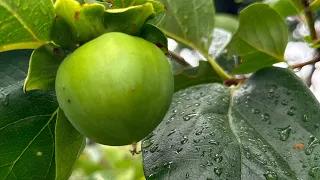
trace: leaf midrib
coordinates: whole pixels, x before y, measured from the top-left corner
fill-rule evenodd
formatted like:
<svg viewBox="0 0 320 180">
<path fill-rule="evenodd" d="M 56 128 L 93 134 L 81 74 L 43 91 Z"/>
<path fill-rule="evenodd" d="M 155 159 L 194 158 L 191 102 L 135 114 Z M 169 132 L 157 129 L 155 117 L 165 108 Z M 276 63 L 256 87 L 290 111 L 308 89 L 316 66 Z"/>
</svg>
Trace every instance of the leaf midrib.
<svg viewBox="0 0 320 180">
<path fill-rule="evenodd" d="M 10 173 L 14 167 L 16 163 L 26 151 L 30 146 L 42 132 L 49 124 L 54 118 L 57 113 L 58 109 L 51 115 L 51 118 L 49 120 L 43 127 L 39 132 L 39 133 L 35 135 L 35 136 L 26 147 L 16 159 L 13 163 L 9 170 L 7 175 L 4 178 L 5 180 Z M 44 114 L 43 116 L 45 116 Z M 49 116 L 48 114 L 47 116 Z"/>
<path fill-rule="evenodd" d="M 18 21 L 29 33 L 34 39 L 35 40 L 38 42 L 42 42 L 41 41 L 32 31 L 19 15 L 13 11 L 13 9 L 6 3 L 2 0 L 0 0 L 0 5 L 4 7 L 4 8 L 8 10 L 8 12 L 12 14 Z"/>
</svg>

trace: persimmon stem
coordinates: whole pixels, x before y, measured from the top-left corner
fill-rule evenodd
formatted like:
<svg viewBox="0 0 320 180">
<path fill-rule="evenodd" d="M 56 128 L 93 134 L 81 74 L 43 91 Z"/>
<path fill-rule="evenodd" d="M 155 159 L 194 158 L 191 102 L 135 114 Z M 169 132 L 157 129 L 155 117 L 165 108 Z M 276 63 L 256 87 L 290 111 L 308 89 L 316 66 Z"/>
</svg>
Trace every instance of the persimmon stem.
<svg viewBox="0 0 320 180">
<path fill-rule="evenodd" d="M 224 83 L 226 86 L 239 85 L 237 84 L 242 83 L 248 79 L 246 78 L 242 78 L 238 79 L 234 78 L 235 79 L 229 79 L 224 81 Z"/>
<path fill-rule="evenodd" d="M 132 146 L 133 149 L 129 151 L 133 154 L 132 155 L 140 154 L 141 152 L 142 151 L 137 151 L 137 143 L 133 143 Z"/>
</svg>

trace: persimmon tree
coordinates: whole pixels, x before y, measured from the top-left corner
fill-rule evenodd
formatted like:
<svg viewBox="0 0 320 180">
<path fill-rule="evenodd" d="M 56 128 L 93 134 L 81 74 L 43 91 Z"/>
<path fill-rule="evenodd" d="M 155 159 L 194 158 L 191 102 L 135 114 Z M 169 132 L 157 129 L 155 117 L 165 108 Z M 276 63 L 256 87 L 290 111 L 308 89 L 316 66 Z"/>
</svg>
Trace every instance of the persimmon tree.
<svg viewBox="0 0 320 180">
<path fill-rule="evenodd" d="M 86 137 L 107 145 L 133 144 L 133 154 L 138 153 L 135 148 L 137 141 L 141 141 L 145 179 L 226 179 L 265 180 L 320 179 L 320 127 L 319 82 L 319 40 L 316 28 L 316 13 L 320 8 L 320 0 L 269 0 L 253 3 L 240 11 L 238 17 L 215 12 L 214 1 L 202 0 L 114 0 L 106 1 L 84 0 L 0 0 L 0 147 L 0 179 L 68 179 L 72 173 L 74 165 L 86 144 Z M 307 34 L 299 38 L 314 50 L 310 60 L 292 63 L 285 56 L 289 41 L 298 40 L 291 36 L 288 16 L 297 18 L 307 28 Z M 168 48 L 168 38 L 186 48 L 185 54 Z M 194 65 L 188 61 L 190 55 L 201 60 Z"/>
</svg>

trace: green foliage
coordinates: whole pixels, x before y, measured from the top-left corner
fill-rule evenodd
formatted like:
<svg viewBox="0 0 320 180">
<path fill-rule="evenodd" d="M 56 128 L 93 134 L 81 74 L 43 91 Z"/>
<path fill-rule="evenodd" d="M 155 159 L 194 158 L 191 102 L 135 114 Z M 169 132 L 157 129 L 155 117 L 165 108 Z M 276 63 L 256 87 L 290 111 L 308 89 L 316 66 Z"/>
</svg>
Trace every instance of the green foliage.
<svg viewBox="0 0 320 180">
<path fill-rule="evenodd" d="M 61 180 L 69 178 L 73 170 L 76 161 L 80 155 L 84 148 L 86 144 L 85 137 L 76 130 L 69 121 L 66 117 L 63 111 L 59 108 L 57 113 L 55 141 L 55 148 L 56 156 L 55 154 L 56 168 L 56 179 Z"/>
<path fill-rule="evenodd" d="M 286 17 L 291 15 L 295 15 L 300 13 L 302 12 L 302 8 L 295 8 L 295 7 L 292 2 L 294 1 L 288 0 L 266 0 L 265 3 L 268 4 L 278 12 L 282 17 Z"/>
<path fill-rule="evenodd" d="M 55 15 L 54 14 L 53 5 L 51 0 L 25 1 L 18 1 L 2 0 L 0 3 L 0 52 L 12 50 L 17 49 L 34 49 L 46 44 L 50 41 L 50 33 Z"/>
<path fill-rule="evenodd" d="M 270 66 L 278 62 L 284 62 L 284 53 L 288 40 L 288 32 L 286 24 L 276 11 L 271 8 L 267 5 L 263 4 L 255 4 L 250 6 L 243 10 L 240 14 L 240 23 L 239 28 L 237 32 L 228 46 L 230 53 L 238 55 L 242 57 L 242 63 L 237 67 L 233 71 L 233 73 L 240 74 L 255 72 L 257 70 L 261 68 Z"/>
<path fill-rule="evenodd" d="M 40 89 L 45 90 L 54 90 L 56 73 L 59 66 L 63 60 L 66 56 L 64 51 L 61 49 L 51 44 L 49 44 L 41 47 L 35 50 L 32 54 L 30 60 L 28 72 L 28 75 L 25 81 L 24 86 L 24 91 L 26 92 L 32 90 Z"/>
<path fill-rule="evenodd" d="M 243 84 L 230 92 L 230 89 L 218 84 L 211 84 L 194 86 L 180 91 L 175 94 L 171 107 L 163 121 L 142 143 L 145 171 L 147 179 L 164 179 L 171 178 L 176 179 L 183 177 L 194 179 L 198 178 L 203 179 L 229 178 L 236 179 L 247 179 L 264 180 L 272 177 L 276 179 L 310 179 L 310 175 L 314 180 L 319 178 L 318 170 L 320 165 L 318 157 L 320 133 L 317 125 L 320 107 L 318 102 L 304 83 L 289 70 L 277 68 L 266 68 L 258 71 Z"/>
<path fill-rule="evenodd" d="M 288 26 L 285 20 L 288 16 L 296 16 L 300 24 L 305 23 L 312 32 L 317 12 L 320 8 L 320 0 L 238 0 L 233 6 L 242 9 L 238 16 L 222 13 L 216 14 L 214 1 L 201 0 L 101 0 L 0 0 L 0 168 L 0 179 L 52 179 L 67 180 L 72 173 L 71 180 L 86 179 L 139 180 L 148 179 L 180 179 L 289 180 L 295 179 L 312 180 L 320 179 L 320 158 L 319 103 L 304 82 L 297 77 L 291 69 L 298 69 L 294 66 L 284 69 L 270 67 L 279 62 L 285 62 L 284 55 L 289 37 Z M 114 147 L 95 145 L 86 146 L 86 137 L 76 130 L 59 105 L 54 90 L 58 68 L 66 57 L 74 56 L 74 52 L 100 36 L 112 32 L 119 32 L 139 37 L 150 42 L 153 48 L 159 47 L 168 57 L 174 77 L 175 94 L 170 109 L 161 123 L 142 143 L 143 161 L 141 155 L 131 156 L 132 146 Z M 146 92 L 134 101 L 140 103 L 129 107 L 129 98 L 108 86 L 86 83 L 85 90 L 92 89 L 86 101 L 79 103 L 93 107 L 101 102 L 102 97 L 111 89 L 112 97 L 119 93 L 118 101 L 109 108 L 100 108 L 98 113 L 109 111 L 113 121 L 107 125 L 111 135 L 102 140 L 110 138 L 117 134 L 121 138 L 132 137 L 133 132 L 140 132 L 151 126 L 157 113 L 153 113 L 143 122 L 139 121 L 151 110 L 160 111 L 164 107 L 160 105 L 164 97 L 161 93 L 151 96 Z M 85 53 L 87 62 L 86 69 L 94 67 L 93 56 L 97 50 L 111 52 L 104 55 L 102 59 L 111 57 L 113 52 L 121 50 L 121 55 L 129 55 L 129 51 L 122 50 L 128 46 L 128 42 L 118 42 L 105 49 L 103 45 L 96 45 Z M 129 69 L 121 70 L 106 65 L 95 77 L 108 73 L 106 77 L 114 78 L 116 74 L 127 77 L 111 85 L 127 84 L 136 77 L 133 73 L 137 64 L 132 64 Z M 148 73 L 149 85 L 144 79 L 139 85 L 146 88 L 166 89 L 165 84 L 157 85 L 158 80 L 164 77 L 157 68 L 144 67 Z M 81 81 L 93 73 L 89 73 L 81 78 L 75 78 L 71 75 L 59 77 L 71 83 Z M 310 36 L 305 34 L 304 40 L 313 45 L 318 51 L 317 40 L 314 34 Z M 172 53 L 167 38 L 168 36 L 178 42 L 178 47 Z M 119 119 L 130 110 L 131 123 L 119 123 Z M 200 61 L 198 66 L 192 67 L 183 59 Z M 319 54 L 314 54 L 313 60 L 307 63 L 314 64 L 319 61 Z M 89 108 L 80 109 L 74 109 L 77 115 L 87 112 Z M 118 65 L 120 53 L 111 62 Z M 88 127 L 93 132 L 105 127 Z M 145 109 L 141 108 L 148 102 L 154 103 Z M 86 120 L 92 120 L 92 116 L 80 116 Z M 142 55 L 141 44 L 135 46 Z M 77 87 L 74 93 L 84 94 Z M 128 125 L 132 125 L 132 132 L 128 133 Z M 100 158 L 92 158 L 92 151 Z M 252 73 L 251 78 L 245 78 L 247 73 Z M 75 70 L 75 74 L 82 72 L 80 68 Z M 216 0 L 220 5 L 226 2 Z M 95 66 L 95 72 L 102 67 Z M 24 49 L 34 49 L 33 53 Z M 118 112 L 115 107 L 116 104 L 120 107 Z M 165 58 L 157 48 L 162 57 L 166 64 Z M 295 41 L 301 41 L 294 35 Z M 79 64 L 80 56 L 75 62 Z M 120 132 L 117 127 L 123 128 Z"/>
</svg>

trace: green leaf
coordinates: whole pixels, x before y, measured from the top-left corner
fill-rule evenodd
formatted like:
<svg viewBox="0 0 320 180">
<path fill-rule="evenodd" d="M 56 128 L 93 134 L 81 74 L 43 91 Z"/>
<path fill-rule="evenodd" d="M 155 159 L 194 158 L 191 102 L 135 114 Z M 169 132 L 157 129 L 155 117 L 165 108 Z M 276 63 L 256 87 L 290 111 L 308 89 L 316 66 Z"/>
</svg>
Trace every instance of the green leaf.
<svg viewBox="0 0 320 180">
<path fill-rule="evenodd" d="M 209 83 L 217 82 L 222 83 L 222 81 L 219 75 L 214 71 L 209 63 L 205 61 L 199 61 L 199 66 L 194 68 L 186 69 L 178 74 L 174 75 L 175 88 L 174 90 L 175 92 L 188 87 L 195 85 Z"/>
<path fill-rule="evenodd" d="M 277 175 L 278 179 L 288 180 L 297 179 L 320 179 L 320 161 L 318 160 L 320 147 L 319 115 L 320 111 L 320 104 L 308 88 L 291 70 L 272 67 L 260 70 L 256 73 L 238 89 L 234 93 L 233 95 L 229 121 L 233 130 L 240 142 L 242 147 L 247 147 L 242 150 L 248 161 L 243 164 L 248 169 L 248 173 L 253 173 L 261 177 L 267 172 L 272 172 Z"/>
<path fill-rule="evenodd" d="M 0 52 L 12 50 L 17 49 L 34 49 L 40 47 L 41 45 L 46 44 L 50 41 L 50 34 L 54 19 L 55 16 L 53 8 L 53 4 L 51 0 L 23 1 L 15 0 L 17 1 L 9 0 L 0 0 Z"/>
<path fill-rule="evenodd" d="M 61 109 L 59 107 L 59 109 L 56 122 L 56 147 L 55 145 L 56 154 L 55 159 L 56 157 L 56 179 L 59 180 L 64 180 L 69 179 L 70 176 L 72 172 L 77 159 L 83 150 L 86 144 L 86 140 L 84 136 L 77 131 L 68 120 Z"/>
<path fill-rule="evenodd" d="M 240 154 L 240 148 L 236 138 L 229 127 L 227 112 L 229 107 L 229 89 L 220 84 L 205 84 L 191 87 L 187 89 L 175 93 L 171 106 L 166 116 L 162 122 L 142 143 L 145 175 L 147 179 L 229 179 L 236 179 L 241 177 L 240 165 L 241 161 Z"/>
<path fill-rule="evenodd" d="M 129 8 L 113 9 L 109 9 L 105 11 L 104 16 L 105 21 L 104 24 L 107 30 L 107 32 L 121 32 L 132 35 L 139 35 L 140 32 L 142 27 L 146 21 L 150 16 L 155 15 L 155 12 L 152 4 L 150 3 L 146 3 L 146 4 L 128 7 Z"/>
<path fill-rule="evenodd" d="M 64 36 L 68 36 L 69 30 L 71 31 L 72 42 L 82 44 L 91 40 L 105 33 L 105 28 L 103 23 L 104 21 L 103 16 L 105 8 L 102 4 L 85 4 L 81 6 L 79 2 L 72 0 L 57 0 L 55 6 L 56 18 L 61 20 L 63 24 L 61 26 L 66 28 L 60 29 L 60 25 L 55 27 L 54 31 L 61 31 L 62 35 L 64 33 L 68 34 Z M 67 24 L 69 28 L 64 25 Z M 64 45 L 65 43 L 61 44 Z M 55 35 L 58 36 L 60 35 Z"/>
<path fill-rule="evenodd" d="M 195 50 L 199 52 L 208 59 L 213 68 L 219 75 L 223 79 L 229 79 L 230 77 L 209 55 L 209 48 L 211 45 L 213 37 L 215 18 L 215 13 L 213 1 L 199 1 L 193 0 L 187 3 L 183 0 L 158 0 L 161 2 L 167 7 L 167 13 L 163 20 L 157 25 L 166 35 Z"/>
<path fill-rule="evenodd" d="M 170 109 L 162 122 L 142 143 L 146 179 L 179 179 L 186 177 L 193 179 L 223 179 L 246 180 L 256 180 L 277 179 L 286 180 L 301 179 L 316 180 L 320 178 L 320 163 L 319 159 L 320 153 L 320 123 L 319 119 L 320 111 L 320 104 L 306 85 L 290 70 L 272 67 L 268 67 L 260 70 L 255 73 L 243 84 L 230 92 L 228 88 L 218 84 L 210 84 L 194 86 L 175 93 Z"/>
<path fill-rule="evenodd" d="M 168 45 L 167 38 L 160 29 L 159 29 L 155 26 L 151 24 L 147 23 L 145 24 L 144 24 L 141 30 L 141 32 L 139 36 L 144 39 L 158 46 L 164 53 L 168 53 Z"/>
<path fill-rule="evenodd" d="M 0 141 L 2 142 L 0 148 L 0 179 L 24 179 L 27 177 L 32 177 L 35 179 L 55 179 L 54 144 L 54 135 L 55 127 L 54 112 L 58 105 L 56 98 L 53 92 L 48 92 L 34 91 L 27 94 L 23 94 L 22 87 L 23 83 L 28 67 L 28 62 L 31 52 L 29 51 L 9 51 L 11 52 L 0 53 Z"/>
<path fill-rule="evenodd" d="M 35 50 L 32 55 L 31 58 L 29 66 L 28 75 L 24 84 L 24 91 L 27 92 L 27 91 L 39 89 L 44 90 L 54 90 L 55 88 L 55 80 L 56 74 L 60 64 L 66 56 L 63 50 L 62 50 L 55 46 L 51 44 L 49 44 L 41 47 Z"/>
<path fill-rule="evenodd" d="M 113 8 L 125 8 L 131 6 L 133 6 L 136 0 L 107 0 L 107 2 L 111 3 L 113 6 Z"/>
<path fill-rule="evenodd" d="M 319 10 L 320 8 L 320 0 L 314 0 L 309 6 L 310 9 L 313 10 Z"/>
<path fill-rule="evenodd" d="M 239 24 L 239 19 L 238 21 L 237 17 L 227 14 L 216 14 L 215 19 L 215 28 L 221 28 L 227 31 L 233 33 L 231 34 L 235 34 L 238 28 Z"/>
<path fill-rule="evenodd" d="M 162 3 L 167 7 L 167 14 L 158 26 L 169 36 L 176 40 L 197 50 L 205 55 L 207 55 L 209 47 L 213 37 L 214 23 L 214 14 L 215 16 L 214 6 L 212 1 L 200 1 L 192 0 L 187 2 L 187 4 L 185 0 L 158 0 Z"/>
<path fill-rule="evenodd" d="M 241 64 L 233 70 L 234 73 L 239 74 L 250 73 L 262 68 L 265 67 L 271 66 L 275 63 L 280 62 L 284 62 L 284 54 L 286 46 L 288 42 L 288 32 L 287 27 L 284 21 L 280 15 L 273 9 L 269 5 L 263 4 L 254 4 L 249 6 L 240 13 L 240 25 L 238 30 L 228 46 L 228 49 L 232 55 L 233 54 L 240 56 L 242 60 Z"/>
<path fill-rule="evenodd" d="M 298 14 L 302 12 L 302 8 L 298 8 L 298 10 L 294 5 L 291 0 L 265 0 L 264 3 L 268 4 L 273 8 L 284 18 L 290 16 L 292 16 Z"/>
</svg>

